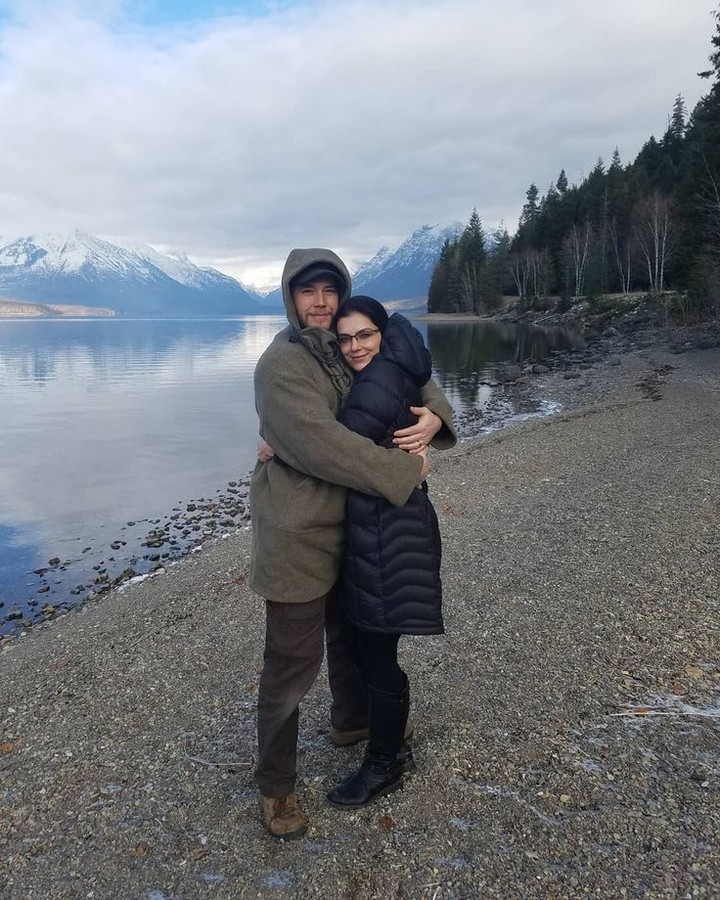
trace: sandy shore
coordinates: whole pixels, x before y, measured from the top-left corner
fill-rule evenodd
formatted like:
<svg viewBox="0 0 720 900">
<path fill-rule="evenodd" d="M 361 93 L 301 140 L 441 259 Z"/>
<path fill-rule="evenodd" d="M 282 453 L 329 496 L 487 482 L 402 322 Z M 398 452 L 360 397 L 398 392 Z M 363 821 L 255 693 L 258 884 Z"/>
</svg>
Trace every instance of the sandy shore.
<svg viewBox="0 0 720 900">
<path fill-rule="evenodd" d="M 555 373 L 539 376 L 546 396 L 570 410 L 550 419 L 530 421 L 474 440 L 435 458 L 431 486 L 444 535 L 446 637 L 403 640 L 403 657 L 412 681 L 418 769 L 401 792 L 351 815 L 325 805 L 324 794 L 359 758 L 361 749 L 336 751 L 326 738 L 328 690 L 323 676 L 302 708 L 300 799 L 313 821 L 307 838 L 287 845 L 269 840 L 260 827 L 253 781 L 254 716 L 263 624 L 262 604 L 243 584 L 249 551 L 248 530 L 210 545 L 153 579 L 116 591 L 10 642 L 0 655 L 0 895 L 4 898 L 134 898 L 172 900 L 212 897 L 428 898 L 720 897 L 720 628 L 717 609 L 720 592 L 720 350 L 676 355 L 653 349 L 627 354 L 572 382 Z"/>
</svg>

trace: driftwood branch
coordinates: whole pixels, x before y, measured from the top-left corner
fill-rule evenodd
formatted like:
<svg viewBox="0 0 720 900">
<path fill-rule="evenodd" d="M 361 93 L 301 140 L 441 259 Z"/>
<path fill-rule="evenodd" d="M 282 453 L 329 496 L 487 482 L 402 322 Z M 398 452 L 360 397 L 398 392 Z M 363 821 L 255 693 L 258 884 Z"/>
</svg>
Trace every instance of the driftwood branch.
<svg viewBox="0 0 720 900">
<path fill-rule="evenodd" d="M 190 754 L 187 748 L 187 741 L 185 738 L 184 745 L 184 756 L 187 761 L 202 765 L 209 767 L 218 768 L 236 769 L 241 768 L 251 768 L 254 764 L 254 759 L 246 760 L 217 761 L 208 759 L 204 757 Z"/>
</svg>

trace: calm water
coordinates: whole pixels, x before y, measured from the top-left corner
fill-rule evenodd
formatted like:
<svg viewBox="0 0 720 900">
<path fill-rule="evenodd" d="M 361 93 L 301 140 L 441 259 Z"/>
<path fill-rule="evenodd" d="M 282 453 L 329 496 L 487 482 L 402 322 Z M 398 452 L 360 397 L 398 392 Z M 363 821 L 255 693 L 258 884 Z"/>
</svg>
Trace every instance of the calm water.
<svg viewBox="0 0 720 900">
<path fill-rule="evenodd" d="M 285 321 L 281 318 L 260 317 L 231 320 L 64 320 L 18 321 L 0 320 L 0 603 L 0 634 L 19 627 L 19 621 L 3 621 L 14 606 L 28 618 L 36 617 L 45 602 L 56 606 L 80 601 L 86 595 L 91 576 L 101 570 L 114 578 L 130 564 L 140 573 L 151 568 L 142 541 L 157 522 L 201 498 L 212 498 L 248 473 L 254 462 L 257 426 L 252 394 L 252 372 L 259 355 Z M 459 414 L 487 405 L 495 391 L 485 383 L 494 379 L 498 363 L 543 358 L 551 349 L 569 347 L 574 339 L 564 333 L 475 323 L 419 325 L 432 351 L 437 377 Z M 173 549 L 178 553 L 198 536 L 199 526 Z M 55 557 L 62 565 L 37 575 Z"/>
</svg>

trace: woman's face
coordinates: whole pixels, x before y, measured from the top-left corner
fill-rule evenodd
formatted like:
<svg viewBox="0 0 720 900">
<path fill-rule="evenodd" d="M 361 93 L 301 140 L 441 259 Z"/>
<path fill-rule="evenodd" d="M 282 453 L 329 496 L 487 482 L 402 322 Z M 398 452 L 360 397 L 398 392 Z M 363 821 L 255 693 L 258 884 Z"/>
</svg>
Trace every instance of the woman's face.
<svg viewBox="0 0 720 900">
<path fill-rule="evenodd" d="M 337 320 L 337 337 L 341 352 L 352 369 L 357 372 L 366 367 L 379 352 L 382 338 L 381 332 L 370 318 L 358 312 L 352 312 Z"/>
</svg>

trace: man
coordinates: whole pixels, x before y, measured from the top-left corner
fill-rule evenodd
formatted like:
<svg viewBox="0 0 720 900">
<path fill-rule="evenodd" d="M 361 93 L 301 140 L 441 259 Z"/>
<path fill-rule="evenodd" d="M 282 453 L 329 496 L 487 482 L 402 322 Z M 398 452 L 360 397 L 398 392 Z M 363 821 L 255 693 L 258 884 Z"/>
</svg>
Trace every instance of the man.
<svg viewBox="0 0 720 900">
<path fill-rule="evenodd" d="M 254 541 L 249 585 L 266 600 L 266 640 L 258 703 L 258 758 L 256 774 L 265 826 L 275 838 L 299 838 L 309 825 L 295 798 L 298 707 L 321 668 L 325 631 L 327 635 L 328 670 L 332 697 L 331 734 L 336 744 L 348 744 L 367 736 L 368 714 L 365 686 L 353 659 L 348 634 L 334 595 L 343 559 L 346 487 L 384 498 L 401 507 L 428 470 L 423 456 L 380 447 L 343 427 L 336 418 L 352 381 L 329 328 L 340 301 L 350 296 L 351 278 L 340 257 L 327 249 L 296 249 L 289 254 L 282 277 L 282 290 L 289 326 L 280 332 L 262 355 L 255 370 L 255 396 L 262 437 L 276 452 L 268 462 L 256 464 L 249 494 Z M 452 411 L 439 388 L 430 381 L 424 390 L 418 425 L 396 436 L 400 447 L 418 451 L 439 431 L 435 445 L 453 446 Z"/>
</svg>

